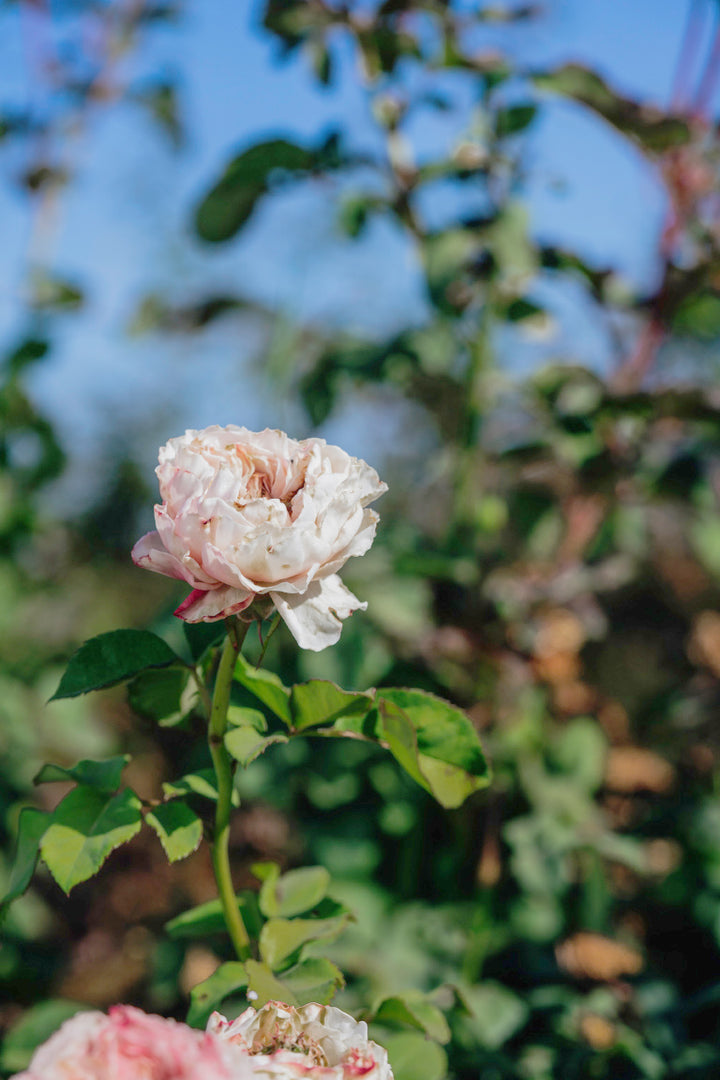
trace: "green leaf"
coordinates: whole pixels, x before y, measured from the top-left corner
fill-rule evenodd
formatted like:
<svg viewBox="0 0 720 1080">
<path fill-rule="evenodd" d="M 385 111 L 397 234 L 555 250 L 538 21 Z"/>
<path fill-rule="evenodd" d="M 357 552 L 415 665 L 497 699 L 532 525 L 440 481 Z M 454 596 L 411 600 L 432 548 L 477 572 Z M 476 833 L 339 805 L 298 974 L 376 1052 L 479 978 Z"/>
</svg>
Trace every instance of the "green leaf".
<svg viewBox="0 0 720 1080">
<path fill-rule="evenodd" d="M 373 1011 L 373 1020 L 379 1023 L 392 1025 L 405 1024 L 423 1031 L 429 1038 L 441 1043 L 447 1043 L 450 1039 L 451 1033 L 443 1013 L 419 991 L 407 991 L 403 993 L 382 999 Z"/>
<path fill-rule="evenodd" d="M 141 673 L 128 686 L 128 700 L 131 707 L 138 715 L 164 726 L 171 726 L 181 720 L 191 707 L 192 701 L 185 699 L 190 674 L 187 669 L 172 666 Z"/>
<path fill-rule="evenodd" d="M 265 964 L 251 959 L 246 961 L 245 966 L 248 976 L 248 983 L 249 991 L 257 995 L 254 1001 L 255 1007 L 260 1008 L 269 1001 L 278 1000 L 294 1006 L 298 1006 L 298 1000 L 290 987 L 275 977 L 269 967 Z"/>
<path fill-rule="evenodd" d="M 315 1002 L 329 1004 L 338 989 L 344 988 L 345 982 L 342 972 L 333 962 L 325 958 L 309 958 L 282 973 L 282 983 L 296 998 L 300 1005 Z"/>
<path fill-rule="evenodd" d="M 72 657 L 56 691 L 51 700 L 71 697 L 115 685 L 151 668 L 162 668 L 181 661 L 162 639 L 145 630 L 119 630 L 97 636 L 84 643 Z"/>
<path fill-rule="evenodd" d="M 419 765 L 416 735 L 411 722 L 403 710 L 389 701 L 381 701 L 378 706 L 382 720 L 382 732 L 392 754 L 409 775 L 421 786 L 430 791 L 429 783 L 421 771 Z"/>
<path fill-rule="evenodd" d="M 674 332 L 690 335 L 704 341 L 710 342 L 715 341 L 720 333 L 720 297 L 714 292 L 707 290 L 693 292 L 682 300 L 674 315 L 672 324 Z"/>
<path fill-rule="evenodd" d="M 474 727 L 462 711 L 449 703 L 425 691 L 384 688 L 377 695 L 385 732 L 392 752 L 407 771 L 433 794 L 444 807 L 457 807 L 473 792 L 487 786 L 490 780 L 490 769 Z"/>
<path fill-rule="evenodd" d="M 280 865 L 272 861 L 264 861 L 251 864 L 250 869 L 253 874 L 259 881 L 264 882 L 268 880 L 277 880 L 280 875 Z"/>
<path fill-rule="evenodd" d="M 159 805 L 146 815 L 146 821 L 156 832 L 169 861 L 173 862 L 187 857 L 197 849 L 202 838 L 203 831 L 201 819 L 183 802 L 173 801 Z"/>
<path fill-rule="evenodd" d="M 267 731 L 268 727 L 267 721 L 263 713 L 258 710 L 250 708 L 230 705 L 228 709 L 227 720 L 229 725 L 235 727 L 249 727 L 262 734 Z"/>
<path fill-rule="evenodd" d="M 35 870 L 40 850 L 40 843 L 51 817 L 49 813 L 33 807 L 26 807 L 20 812 L 15 853 L 6 894 L 0 903 L 0 922 L 10 904 L 27 890 Z"/>
<path fill-rule="evenodd" d="M 720 515 L 706 511 L 692 523 L 689 531 L 690 541 L 703 566 L 716 578 L 720 578 Z"/>
<path fill-rule="evenodd" d="M 346 913 L 332 918 L 324 919 L 299 919 L 271 918 L 264 925 L 261 931 L 259 945 L 261 958 L 274 970 L 278 968 L 303 946 L 314 941 L 334 939 L 348 923 L 350 915 Z"/>
<path fill-rule="evenodd" d="M 274 734 L 267 736 L 259 734 L 253 727 L 244 727 L 240 726 L 232 729 L 225 734 L 225 745 L 232 757 L 244 767 L 248 765 L 271 745 L 288 742 L 288 737 L 282 734 Z"/>
<path fill-rule="evenodd" d="M 275 139 L 252 146 L 231 160 L 220 179 L 203 199 L 196 211 L 195 224 L 197 232 L 203 240 L 214 243 L 226 241 L 233 237 L 249 219 L 257 202 L 268 190 L 271 174 L 281 172 L 293 174 L 309 171 L 314 165 L 315 155 L 303 147 L 283 139 Z"/>
<path fill-rule="evenodd" d="M 4 1038 L 0 1055 L 0 1068 L 5 1072 L 13 1073 L 26 1069 L 36 1048 L 44 1042 L 67 1020 L 79 1012 L 88 1010 L 89 1006 L 62 999 L 50 999 L 31 1007 L 24 1011 L 19 1021 L 8 1030 Z"/>
<path fill-rule="evenodd" d="M 656 107 L 638 103 L 617 93 L 596 73 L 578 64 L 570 63 L 551 71 L 536 73 L 533 80 L 538 88 L 572 98 L 592 109 L 619 130 L 639 142 L 644 149 L 659 153 L 688 142 L 691 135 L 689 123 L 684 117 L 669 115 Z"/>
<path fill-rule="evenodd" d="M 197 938 L 216 933 L 227 933 L 220 899 L 213 899 L 197 906 L 177 916 L 165 924 L 164 929 L 171 938 Z M 249 933 L 253 936 L 259 934 L 260 923 L 255 894 L 248 890 L 236 895 L 237 904 Z"/>
<path fill-rule="evenodd" d="M 122 772 L 130 760 L 130 755 L 118 755 L 103 761 L 82 760 L 72 767 L 64 767 L 53 764 L 45 764 L 33 779 L 34 784 L 63 781 L 72 781 L 91 787 L 104 794 L 110 794 L 116 791 L 120 785 Z"/>
<path fill-rule="evenodd" d="M 531 124 L 537 113 L 537 106 L 531 103 L 526 103 L 508 107 L 497 112 L 495 126 L 496 133 L 499 138 L 509 137 L 521 132 Z"/>
<path fill-rule="evenodd" d="M 190 1004 L 186 1022 L 193 1027 L 204 1028 L 211 1013 L 229 996 L 239 990 L 244 990 L 248 984 L 248 976 L 243 963 L 234 961 L 223 964 L 210 976 L 194 987 L 190 993 Z"/>
<path fill-rule="evenodd" d="M 217 789 L 214 768 L 200 770 L 186 775 L 175 781 L 162 783 L 163 793 L 166 799 L 184 796 L 190 794 L 198 795 L 213 801 L 217 801 Z M 234 805 L 240 804 L 235 792 L 233 800 Z"/>
<path fill-rule="evenodd" d="M 55 810 L 41 842 L 42 857 L 59 886 L 67 893 L 74 887 L 97 872 L 114 849 L 131 839 L 142 826 L 141 802 L 135 793 L 126 788 L 110 798 L 91 787 L 79 784 L 62 801 Z"/>
<path fill-rule="evenodd" d="M 482 1046 L 495 1050 L 499 1048 L 523 1026 L 529 1015 L 529 1009 L 526 1003 L 517 995 L 499 983 L 488 980 L 477 986 L 463 987 L 461 998 L 469 1013 L 469 1017 L 463 1017 L 462 1024 Z"/>
<path fill-rule="evenodd" d="M 291 724 L 290 697 L 290 691 L 274 673 L 254 667 L 240 654 L 235 665 L 234 678 L 277 716 L 287 724 Z"/>
<path fill-rule="evenodd" d="M 315 726 L 332 724 L 343 716 L 365 714 L 373 707 L 373 699 L 367 694 L 348 692 L 331 682 L 322 680 L 313 680 L 305 683 L 293 686 L 290 695 L 290 705 L 293 727 L 299 731 Z"/>
<path fill-rule="evenodd" d="M 271 877 L 264 881 L 259 896 L 260 909 L 267 918 L 280 917 L 290 917 L 304 913 L 317 906 L 325 896 L 330 883 L 330 875 L 324 867 L 315 866 L 292 870 L 279 877 Z"/>
<path fill-rule="evenodd" d="M 224 622 L 200 623 L 193 623 L 183 622 L 183 631 L 188 644 L 193 661 L 197 662 L 210 647 L 220 644 L 226 634 Z"/>
<path fill-rule="evenodd" d="M 444 1080 L 447 1074 L 448 1066 L 446 1053 L 438 1044 L 430 1041 L 423 1035 L 413 1032 L 403 1032 L 383 1037 L 383 1044 L 387 1051 L 395 1080 Z"/>
</svg>

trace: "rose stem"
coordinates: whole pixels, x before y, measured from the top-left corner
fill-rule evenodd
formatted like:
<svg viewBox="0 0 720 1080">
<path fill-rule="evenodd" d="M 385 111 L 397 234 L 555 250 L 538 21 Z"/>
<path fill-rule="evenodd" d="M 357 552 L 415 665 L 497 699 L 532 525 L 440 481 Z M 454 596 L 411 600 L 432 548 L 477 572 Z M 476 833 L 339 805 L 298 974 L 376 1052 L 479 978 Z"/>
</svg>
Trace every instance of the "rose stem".
<svg viewBox="0 0 720 1080">
<path fill-rule="evenodd" d="M 228 710 L 235 663 L 250 624 L 238 624 L 229 628 L 224 643 L 215 681 L 209 720 L 209 745 L 217 781 L 217 801 L 212 846 L 212 862 L 219 895 L 228 932 L 239 960 L 247 959 L 250 954 L 250 942 L 236 899 L 232 881 L 229 857 L 229 835 L 233 780 L 233 769 L 232 760 L 224 744 Z"/>
</svg>

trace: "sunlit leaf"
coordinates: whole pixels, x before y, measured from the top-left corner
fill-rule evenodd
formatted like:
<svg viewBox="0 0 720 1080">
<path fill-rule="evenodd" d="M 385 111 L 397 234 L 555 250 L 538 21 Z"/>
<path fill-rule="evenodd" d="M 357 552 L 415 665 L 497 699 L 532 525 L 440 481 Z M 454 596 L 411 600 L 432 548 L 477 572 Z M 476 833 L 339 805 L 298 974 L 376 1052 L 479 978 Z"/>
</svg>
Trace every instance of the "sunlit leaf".
<svg viewBox="0 0 720 1080">
<path fill-rule="evenodd" d="M 443 807 L 458 807 L 470 794 L 486 786 L 490 780 L 489 767 L 475 730 L 463 712 L 451 704 L 424 691 L 382 688 L 377 695 L 384 736 L 393 755 L 414 779 L 433 794 Z"/>
<path fill-rule="evenodd" d="M 270 918 L 264 925 L 261 932 L 259 945 L 261 957 L 273 970 L 279 967 L 304 945 L 314 941 L 332 939 L 338 935 L 347 924 L 350 917 L 349 912 L 329 919 L 300 919 Z"/>
<path fill-rule="evenodd" d="M 277 675 L 264 669 L 255 668 L 240 654 L 237 659 L 234 674 L 234 678 L 277 716 L 287 724 L 291 724 L 290 697 L 290 690 L 285 686 Z"/>
<path fill-rule="evenodd" d="M 324 867 L 314 866 L 292 870 L 278 877 L 270 877 L 263 882 L 259 898 L 260 909 L 266 917 L 290 917 L 304 913 L 317 906 L 326 895 L 330 882 L 330 875 Z"/>
<path fill-rule="evenodd" d="M 95 789 L 79 784 L 67 795 L 53 812 L 52 819 L 42 838 L 41 845 L 42 857 L 59 886 L 67 893 L 78 884 L 97 873 L 111 852 L 134 836 L 142 826 L 141 803 L 136 794 L 127 788 L 109 798 Z"/>
<path fill-rule="evenodd" d="M 182 859 L 193 853 L 199 846 L 203 834 L 202 821 L 185 803 L 176 800 L 155 806 L 146 816 L 146 820 L 156 833 L 170 862 Z"/>
<path fill-rule="evenodd" d="M 229 753 L 244 767 L 248 765 L 273 744 L 286 743 L 289 738 L 282 734 L 263 735 L 258 733 L 254 727 L 248 726 L 234 727 L 226 733 L 224 741 Z"/>
<path fill-rule="evenodd" d="M 309 682 L 293 686 L 290 697 L 293 727 L 300 731 L 313 726 L 328 725 L 345 716 L 367 713 L 373 706 L 373 699 L 366 694 L 348 692 L 330 682 L 322 680 L 313 680 Z"/>
</svg>

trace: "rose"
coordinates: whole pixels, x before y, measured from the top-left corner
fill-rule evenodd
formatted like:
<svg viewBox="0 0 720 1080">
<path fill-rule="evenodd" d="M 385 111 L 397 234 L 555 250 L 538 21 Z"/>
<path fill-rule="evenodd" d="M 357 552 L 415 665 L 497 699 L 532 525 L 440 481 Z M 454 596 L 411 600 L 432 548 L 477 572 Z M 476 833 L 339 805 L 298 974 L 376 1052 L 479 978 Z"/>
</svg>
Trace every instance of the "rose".
<svg viewBox="0 0 720 1080">
<path fill-rule="evenodd" d="M 361 1076 L 367 1080 L 394 1080 L 385 1049 L 368 1039 L 367 1023 L 355 1021 L 351 1016 L 337 1008 L 312 1003 L 297 1009 L 278 1001 L 271 1001 L 259 1010 L 249 1008 L 233 1021 L 229 1021 L 216 1012 L 212 1014 L 208 1023 L 208 1031 L 241 1049 L 249 1056 L 256 1080 L 352 1080 Z"/>
<path fill-rule="evenodd" d="M 253 1080 L 253 1073 L 246 1056 L 238 1048 L 208 1032 L 198 1032 L 181 1023 L 145 1013 L 131 1006 L 114 1006 L 107 1015 L 94 1011 L 79 1013 L 63 1024 L 55 1034 L 35 1051 L 27 1071 L 17 1075 L 13 1080 Z"/>
<path fill-rule="evenodd" d="M 373 542 L 378 516 L 365 506 L 388 489 L 371 466 L 318 438 L 296 441 L 281 432 L 268 429 L 258 433 L 236 426 L 214 426 L 201 431 L 187 430 L 184 436 L 171 439 L 159 452 L 158 474 L 162 504 L 155 507 L 156 530 L 140 538 L 131 554 L 137 565 L 186 581 L 194 589 L 175 614 L 188 622 L 213 621 L 244 611 L 256 597 L 267 595 L 301 647 L 317 651 L 339 640 L 342 620 L 358 609 L 366 607 L 345 587 L 336 573 L 350 557 L 364 554 Z"/>
</svg>

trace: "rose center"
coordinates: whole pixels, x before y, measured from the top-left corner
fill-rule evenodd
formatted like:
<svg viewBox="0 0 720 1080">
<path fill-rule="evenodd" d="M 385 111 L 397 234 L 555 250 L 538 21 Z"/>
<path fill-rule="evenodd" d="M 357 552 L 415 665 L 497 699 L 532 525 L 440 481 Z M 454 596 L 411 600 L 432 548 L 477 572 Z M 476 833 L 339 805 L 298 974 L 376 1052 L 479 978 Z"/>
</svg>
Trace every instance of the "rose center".
<svg viewBox="0 0 720 1080">
<path fill-rule="evenodd" d="M 281 1029 L 275 1031 L 269 1036 L 254 1039 L 249 1051 L 251 1055 L 269 1055 L 282 1050 L 303 1054 L 313 1065 L 322 1066 L 327 1066 L 327 1059 L 320 1045 L 304 1032 L 286 1032 Z"/>
</svg>

